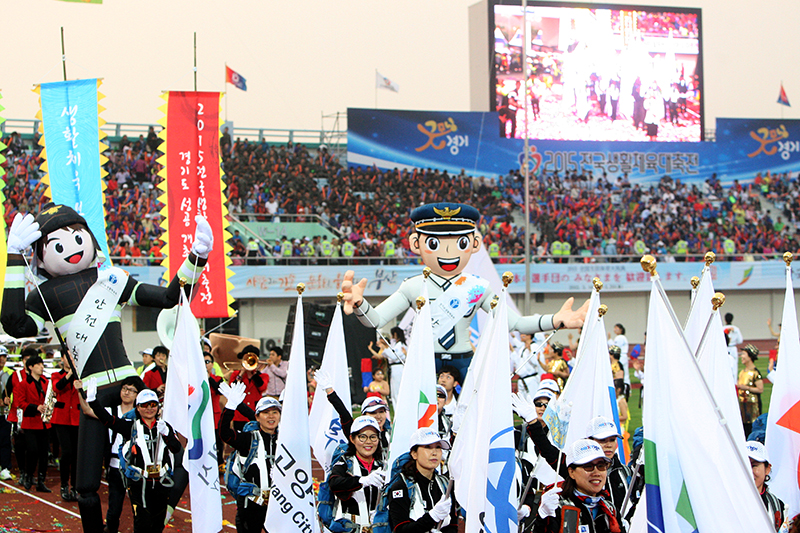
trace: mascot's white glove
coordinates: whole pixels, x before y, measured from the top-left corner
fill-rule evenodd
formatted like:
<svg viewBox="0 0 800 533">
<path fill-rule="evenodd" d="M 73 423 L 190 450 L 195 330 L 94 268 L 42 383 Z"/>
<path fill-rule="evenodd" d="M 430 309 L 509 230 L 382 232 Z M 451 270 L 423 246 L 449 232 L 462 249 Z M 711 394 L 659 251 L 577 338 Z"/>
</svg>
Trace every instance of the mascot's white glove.
<svg viewBox="0 0 800 533">
<path fill-rule="evenodd" d="M 31 214 L 27 214 L 23 217 L 20 213 L 17 213 L 10 228 L 7 241 L 7 252 L 10 254 L 21 254 L 42 236 L 39 229 L 39 225 Z"/>
<path fill-rule="evenodd" d="M 517 510 L 517 511 L 518 522 L 522 522 L 521 521 L 529 516 L 531 512 L 531 508 L 527 505 L 523 505 L 522 507 Z"/>
<path fill-rule="evenodd" d="M 383 487 L 384 481 L 385 472 L 382 470 L 374 470 L 366 476 L 359 478 L 359 483 L 364 487 L 369 486 L 374 487 L 379 489 Z"/>
<path fill-rule="evenodd" d="M 542 494 L 540 503 L 538 513 L 541 518 L 552 517 L 556 517 L 556 509 L 558 509 L 560 500 L 559 494 L 561 491 L 561 487 L 556 486 Z"/>
<path fill-rule="evenodd" d="M 328 389 L 332 389 L 333 385 L 332 380 L 330 376 L 327 372 L 320 369 L 314 373 L 314 379 L 317 383 L 317 387 L 327 392 Z"/>
<path fill-rule="evenodd" d="M 536 420 L 538 418 L 535 406 L 533 405 L 525 399 L 515 393 L 511 395 L 511 401 L 513 410 L 529 424 Z"/>
<path fill-rule="evenodd" d="M 246 395 L 245 391 L 246 387 L 244 383 L 238 382 L 231 386 L 227 383 L 224 382 L 220 384 L 219 391 L 227 400 L 226 409 L 234 410 L 235 411 L 240 404 L 244 401 Z"/>
<path fill-rule="evenodd" d="M 196 229 L 191 251 L 198 257 L 205 259 L 207 259 L 209 254 L 213 247 L 213 233 L 211 227 L 203 216 L 197 215 L 195 219 L 196 225 Z"/>
<path fill-rule="evenodd" d="M 437 502 L 429 512 L 429 514 L 433 520 L 437 523 L 444 520 L 450 513 L 452 504 L 450 496 L 443 498 L 438 502 Z"/>
<path fill-rule="evenodd" d="M 97 382 L 96 378 L 90 378 L 86 384 L 86 402 L 90 403 L 96 400 L 98 387 L 97 386 Z"/>
<path fill-rule="evenodd" d="M 169 427 L 165 420 L 161 419 L 160 418 L 157 422 L 157 429 L 159 434 L 163 436 L 168 436 L 169 432 Z"/>
</svg>

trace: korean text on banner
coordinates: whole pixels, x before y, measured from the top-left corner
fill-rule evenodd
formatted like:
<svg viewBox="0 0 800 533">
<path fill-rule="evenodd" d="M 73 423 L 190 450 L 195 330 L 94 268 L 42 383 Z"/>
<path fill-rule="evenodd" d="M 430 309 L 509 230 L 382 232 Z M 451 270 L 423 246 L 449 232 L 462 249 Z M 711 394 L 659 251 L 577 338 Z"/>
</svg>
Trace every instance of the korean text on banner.
<svg viewBox="0 0 800 533">
<path fill-rule="evenodd" d="M 43 146 L 42 157 L 45 161 L 41 168 L 46 174 L 43 183 L 50 186 L 45 189 L 45 195 L 51 198 L 54 203 L 66 205 L 73 208 L 85 218 L 91 231 L 105 256 L 109 258 L 105 221 L 103 189 L 104 185 L 102 179 L 107 174 L 101 167 L 108 159 L 101 154 L 107 147 L 100 141 L 107 135 L 98 128 L 105 123 L 99 116 L 99 101 L 103 96 L 98 93 L 99 79 L 85 79 L 41 84 L 34 90 L 40 94 L 41 109 L 37 117 L 42 120 L 40 131 L 43 135 L 38 143 Z"/>
<path fill-rule="evenodd" d="M 165 116 L 161 123 L 166 128 L 158 135 L 165 141 L 159 148 L 165 154 L 157 161 L 164 166 L 160 174 L 164 179 L 158 186 L 165 193 L 159 198 L 166 206 L 162 212 L 166 217 L 164 227 L 167 231 L 164 237 L 167 269 L 165 280 L 173 278 L 190 251 L 195 230 L 195 215 L 204 215 L 212 229 L 215 242 L 225 244 L 214 248 L 209 254 L 207 266 L 202 273 L 196 289 L 197 295 L 192 302 L 192 310 L 197 318 L 227 317 L 232 314 L 229 304 L 233 301 L 228 290 L 233 287 L 226 280 L 233 273 L 226 268 L 232 262 L 227 255 L 229 249 L 226 216 L 228 212 L 224 200 L 219 148 L 220 106 L 220 92 L 168 92 L 164 97 L 167 101 L 164 107 Z"/>
</svg>

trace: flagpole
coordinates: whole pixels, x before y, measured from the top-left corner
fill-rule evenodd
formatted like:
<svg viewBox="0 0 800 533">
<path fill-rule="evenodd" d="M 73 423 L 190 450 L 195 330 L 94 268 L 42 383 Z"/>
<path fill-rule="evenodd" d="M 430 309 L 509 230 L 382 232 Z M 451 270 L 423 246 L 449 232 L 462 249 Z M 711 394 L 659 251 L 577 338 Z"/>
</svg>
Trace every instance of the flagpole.
<svg viewBox="0 0 800 533">
<path fill-rule="evenodd" d="M 64 81 L 67 81 L 66 62 L 65 48 L 64 29 L 62 25 L 61 30 L 61 39 L 62 57 L 62 61 L 63 77 Z"/>
<path fill-rule="evenodd" d="M 527 69 L 527 0 L 523 0 L 523 57 L 522 73 L 525 115 L 524 148 L 524 165 L 523 169 L 525 192 L 525 244 L 524 248 L 525 258 L 525 277 L 524 312 L 527 316 L 531 311 L 530 307 L 531 303 L 531 271 L 530 258 L 531 254 L 530 215 L 530 186 L 529 153 L 528 110 Z"/>
<path fill-rule="evenodd" d="M 375 103 L 374 108 L 377 109 L 378 88 L 377 81 L 375 83 L 375 90 L 374 88 L 375 94 Z M 375 70 L 375 81 L 376 79 L 377 80 L 378 72 L 376 68 Z"/>
<path fill-rule="evenodd" d="M 194 46 L 193 44 L 194 51 L 193 49 L 194 55 L 194 66 L 193 70 L 194 74 L 194 90 L 196 93 L 197 89 L 197 55 L 196 36 L 196 32 L 194 32 Z"/>
<path fill-rule="evenodd" d="M 227 94 L 224 94 L 225 96 L 225 122 L 228 122 L 228 99 Z M 227 71 L 228 65 L 227 67 L 227 62 L 225 62 L 225 78 L 227 83 Z M 224 91 L 224 93 L 227 93 L 227 91 Z"/>
</svg>

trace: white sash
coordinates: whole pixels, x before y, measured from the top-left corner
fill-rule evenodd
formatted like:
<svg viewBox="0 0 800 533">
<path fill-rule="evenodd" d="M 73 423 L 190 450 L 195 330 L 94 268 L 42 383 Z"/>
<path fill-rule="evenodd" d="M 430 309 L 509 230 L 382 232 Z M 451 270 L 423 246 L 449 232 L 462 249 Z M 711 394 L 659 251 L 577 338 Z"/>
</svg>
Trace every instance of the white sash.
<svg viewBox="0 0 800 533">
<path fill-rule="evenodd" d="M 483 279 L 477 276 L 467 274 L 463 274 L 452 282 L 448 289 L 438 296 L 432 304 L 431 312 L 433 323 L 433 333 L 434 339 L 438 339 L 447 333 L 463 318 L 468 315 L 486 291 L 488 287 Z"/>
<path fill-rule="evenodd" d="M 79 376 L 83 376 L 83 369 L 88 359 L 105 330 L 108 323 L 114 312 L 128 280 L 128 273 L 118 267 L 109 267 L 98 271 L 98 278 L 84 296 L 75 313 L 69 326 L 66 341 L 76 365 Z"/>
</svg>

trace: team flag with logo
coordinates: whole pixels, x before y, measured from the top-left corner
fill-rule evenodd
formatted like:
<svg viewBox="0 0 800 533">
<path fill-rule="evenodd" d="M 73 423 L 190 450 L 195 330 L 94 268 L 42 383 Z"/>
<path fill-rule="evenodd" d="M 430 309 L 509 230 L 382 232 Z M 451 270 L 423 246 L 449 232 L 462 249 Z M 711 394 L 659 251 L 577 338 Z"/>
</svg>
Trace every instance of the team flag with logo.
<svg viewBox="0 0 800 533">
<path fill-rule="evenodd" d="M 247 91 L 246 79 L 239 74 L 235 71 L 226 65 L 226 82 L 231 84 L 243 91 Z"/>
<path fill-rule="evenodd" d="M 788 511 L 787 516 L 792 517 L 800 512 L 800 465 L 797 460 L 800 455 L 800 335 L 798 328 L 791 267 L 786 266 L 786 287 L 775 381 L 772 391 L 766 433 L 766 445 L 770 461 L 773 466 L 769 486 L 771 492 L 777 496 L 787 505 Z"/>
<path fill-rule="evenodd" d="M 347 436 L 343 434 L 341 419 L 331 404 L 326 398 L 327 394 L 320 386 L 316 388 L 309 416 L 309 431 L 313 436 L 312 447 L 317 460 L 327 473 L 329 469 L 333 453 L 338 444 L 347 442 Z M 339 396 L 345 406 L 350 406 L 351 402 L 348 367 L 341 306 L 339 302 L 335 310 L 326 343 L 320 370 L 326 373 L 330 376 L 334 389 Z"/>
<path fill-rule="evenodd" d="M 778 103 L 785 106 L 790 107 L 790 103 L 789 102 L 788 97 L 782 84 L 781 82 L 779 96 L 777 103 Z"/>
<path fill-rule="evenodd" d="M 390 90 L 394 92 L 399 92 L 399 85 L 388 78 L 382 75 L 376 71 L 376 88 L 381 88 Z"/>
<path fill-rule="evenodd" d="M 409 451 L 411 435 L 420 427 L 429 427 L 438 431 L 436 388 L 436 377 L 434 353 L 434 342 L 432 326 L 431 307 L 426 280 L 423 284 L 422 298 L 426 301 L 419 310 L 413 324 L 406 359 L 396 405 L 390 447 L 390 466 L 401 455 Z"/>
<path fill-rule="evenodd" d="M 272 483 L 264 530 L 276 532 L 289 532 L 316 533 L 320 530 L 315 510 L 315 495 L 313 487 L 306 374 L 303 303 L 301 294 L 297 300 L 294 328 L 283 400 L 281 421 L 279 425 L 274 464 L 271 472 Z"/>
<path fill-rule="evenodd" d="M 715 401 L 692 354 L 656 273 L 652 278 L 648 317 L 647 390 L 643 413 L 647 520 L 649 533 L 684 533 L 722 531 L 771 531 L 773 527 L 755 486 L 749 465 L 745 466 L 741 459 L 741 446 L 727 430 L 721 416 L 717 413 Z M 709 480 L 714 480 L 715 490 L 709 490 Z"/>
</svg>

